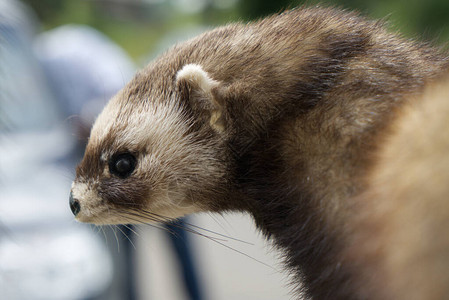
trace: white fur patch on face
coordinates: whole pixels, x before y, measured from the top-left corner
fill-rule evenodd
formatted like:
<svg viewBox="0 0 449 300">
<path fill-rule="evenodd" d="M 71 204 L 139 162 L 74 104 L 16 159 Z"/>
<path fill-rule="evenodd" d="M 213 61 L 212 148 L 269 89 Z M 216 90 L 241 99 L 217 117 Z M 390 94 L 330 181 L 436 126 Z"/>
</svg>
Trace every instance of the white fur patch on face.
<svg viewBox="0 0 449 300">
<path fill-rule="evenodd" d="M 88 184 L 84 183 L 77 183 L 73 182 L 72 185 L 71 191 L 74 199 L 78 200 L 81 206 L 81 210 L 75 218 L 83 222 L 85 218 L 88 220 L 95 216 L 96 211 L 100 200 L 96 193 L 90 189 Z"/>
<path fill-rule="evenodd" d="M 171 191 L 164 191 L 154 197 L 153 201 L 149 202 L 147 207 L 142 209 L 139 211 L 134 211 L 133 217 L 136 221 L 144 223 L 156 223 L 158 219 L 163 222 L 169 219 L 175 219 L 190 214 L 196 213 L 201 211 L 200 207 L 196 206 L 193 202 L 185 201 L 185 195 L 180 194 L 176 195 Z M 146 213 L 155 213 L 156 215 L 155 219 L 149 219 Z M 145 213 L 140 213 L 143 211 Z"/>
<path fill-rule="evenodd" d="M 76 215 L 75 219 L 81 222 L 93 223 L 98 225 L 105 224 L 118 224 L 123 223 L 122 218 L 118 214 L 114 214 L 104 203 L 95 191 L 90 188 L 89 184 L 85 183 L 73 182 L 71 191 L 73 196 L 80 203 L 81 211 Z"/>
<path fill-rule="evenodd" d="M 210 94 L 212 88 L 218 85 L 218 82 L 209 77 L 208 73 L 199 65 L 195 64 L 186 64 L 177 74 L 176 79 L 177 83 L 182 80 L 184 80 L 199 87 L 204 93 Z"/>
<path fill-rule="evenodd" d="M 119 106 L 120 98 L 120 92 L 110 100 L 103 110 L 99 115 L 93 125 L 90 136 L 89 143 L 97 143 L 105 138 L 105 137 L 112 129 L 116 122 L 115 118 L 118 114 L 120 110 L 120 104 Z"/>
</svg>

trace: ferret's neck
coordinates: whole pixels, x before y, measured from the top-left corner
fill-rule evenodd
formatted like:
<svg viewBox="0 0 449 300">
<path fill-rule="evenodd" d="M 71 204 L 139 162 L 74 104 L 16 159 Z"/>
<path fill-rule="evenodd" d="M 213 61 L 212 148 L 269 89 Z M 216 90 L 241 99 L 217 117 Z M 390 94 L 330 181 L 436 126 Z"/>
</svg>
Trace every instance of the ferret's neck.
<svg viewBox="0 0 449 300">
<path fill-rule="evenodd" d="M 310 111 L 311 115 L 304 114 L 302 118 L 295 118 L 280 120 L 266 134 L 247 146 L 241 153 L 237 153 L 238 183 L 241 193 L 249 198 L 247 210 L 252 213 L 258 227 L 284 251 L 288 268 L 296 273 L 305 282 L 309 289 L 308 293 L 319 298 L 331 298 L 331 295 L 321 295 L 322 291 L 334 290 L 336 294 L 342 284 L 347 281 L 346 275 L 336 256 L 344 240 L 344 233 L 340 231 L 350 205 L 345 200 L 358 191 L 363 184 L 357 180 L 363 173 L 363 165 L 368 162 L 366 149 L 337 129 L 317 126 L 317 120 L 312 120 L 314 112 Z"/>
</svg>

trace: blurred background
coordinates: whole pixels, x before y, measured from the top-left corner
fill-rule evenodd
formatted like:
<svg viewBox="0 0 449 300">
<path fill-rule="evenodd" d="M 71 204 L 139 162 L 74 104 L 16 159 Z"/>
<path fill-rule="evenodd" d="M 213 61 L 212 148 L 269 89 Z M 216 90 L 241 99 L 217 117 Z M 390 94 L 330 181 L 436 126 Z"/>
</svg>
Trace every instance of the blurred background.
<svg viewBox="0 0 449 300">
<path fill-rule="evenodd" d="M 147 226 L 96 227 L 74 222 L 68 206 L 68 196 L 76 164 L 81 158 L 91 124 L 106 102 L 133 76 L 134 72 L 170 46 L 215 26 L 235 21 L 248 21 L 304 3 L 300 1 L 210 0 L 0 0 L 0 299 L 212 299 L 291 299 L 288 274 L 283 273 L 279 255 L 256 231 L 250 218 L 245 215 L 197 215 L 183 221 L 154 228 Z M 391 29 L 411 38 L 423 39 L 444 45 L 449 41 L 449 0 L 336 0 L 319 2 L 357 10 L 373 18 L 386 18 Z M 319 1 L 306 1 L 311 6 Z M 198 230 L 202 235 L 189 233 Z"/>
</svg>

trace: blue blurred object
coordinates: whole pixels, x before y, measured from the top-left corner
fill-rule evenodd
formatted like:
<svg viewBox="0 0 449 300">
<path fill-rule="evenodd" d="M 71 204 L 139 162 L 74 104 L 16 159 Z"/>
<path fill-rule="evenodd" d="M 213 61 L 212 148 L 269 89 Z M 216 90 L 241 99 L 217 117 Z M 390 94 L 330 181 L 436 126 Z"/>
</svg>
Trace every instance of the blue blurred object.
<svg viewBox="0 0 449 300">
<path fill-rule="evenodd" d="M 87 226 L 75 225 L 66 201 L 72 175 L 69 171 L 74 165 L 73 157 L 75 142 L 51 91 L 47 86 L 46 79 L 32 50 L 33 28 L 37 27 L 32 14 L 17 1 L 1 0 L 0 5 L 0 177 L 0 298 L 9 300 L 20 299 L 93 299 L 103 293 L 110 284 L 112 277 L 112 261 L 99 237 Z"/>
</svg>

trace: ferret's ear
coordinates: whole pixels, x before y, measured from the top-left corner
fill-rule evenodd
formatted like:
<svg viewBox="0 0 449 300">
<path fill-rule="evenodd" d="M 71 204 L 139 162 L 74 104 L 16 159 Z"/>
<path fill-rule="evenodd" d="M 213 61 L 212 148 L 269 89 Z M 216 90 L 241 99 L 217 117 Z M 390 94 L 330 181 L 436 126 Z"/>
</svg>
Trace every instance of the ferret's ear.
<svg viewBox="0 0 449 300">
<path fill-rule="evenodd" d="M 225 104 L 223 87 L 221 83 L 211 78 L 207 72 L 199 65 L 195 64 L 188 64 L 178 71 L 176 78 L 176 84 L 182 98 L 187 99 L 194 110 L 199 112 L 209 123 L 212 128 L 219 132 L 223 132 L 226 128 L 225 115 Z"/>
</svg>

